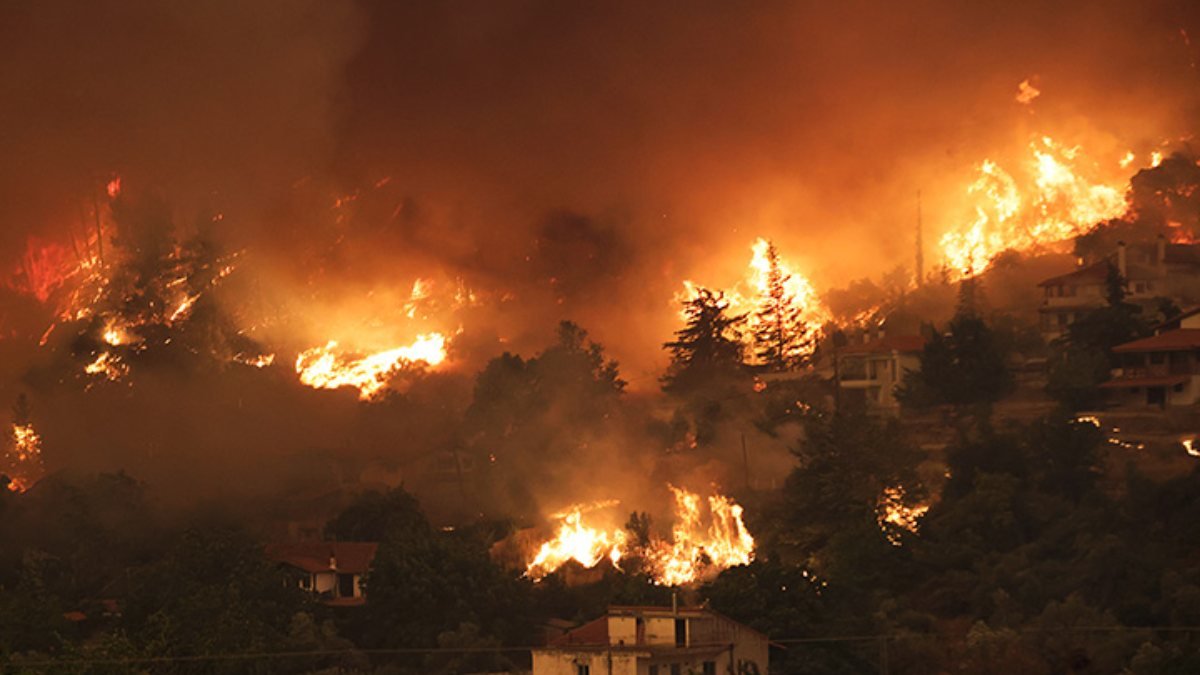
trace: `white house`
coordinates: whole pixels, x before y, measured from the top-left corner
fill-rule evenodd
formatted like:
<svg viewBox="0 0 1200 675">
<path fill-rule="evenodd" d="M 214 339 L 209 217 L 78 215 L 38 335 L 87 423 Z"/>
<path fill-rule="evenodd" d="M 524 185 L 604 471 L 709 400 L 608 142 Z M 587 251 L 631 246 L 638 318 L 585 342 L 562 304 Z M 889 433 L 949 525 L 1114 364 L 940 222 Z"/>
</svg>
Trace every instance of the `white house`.
<svg viewBox="0 0 1200 675">
<path fill-rule="evenodd" d="M 864 407 L 867 411 L 888 414 L 898 414 L 900 404 L 894 396 L 907 371 L 920 370 L 920 356 L 926 340 L 920 336 L 887 335 L 876 339 L 863 338 L 867 341 L 847 345 L 837 350 L 835 375 L 842 405 Z"/>
<path fill-rule="evenodd" d="M 299 587 L 314 594 L 327 605 L 341 606 L 365 604 L 363 579 L 369 570 L 378 547 L 378 543 L 366 542 L 303 542 L 299 543 L 278 543 L 268 544 L 265 549 L 265 557 L 293 572 Z"/>
<path fill-rule="evenodd" d="M 1100 386 L 1107 391 L 1110 402 L 1117 406 L 1129 408 L 1148 407 L 1164 408 L 1196 405 L 1200 400 L 1200 309 L 1194 309 L 1160 326 L 1156 335 L 1117 346 L 1112 350 L 1120 365 L 1112 372 L 1113 378 Z"/>
<path fill-rule="evenodd" d="M 707 608 L 695 607 L 648 607 L 614 606 L 603 616 L 551 640 L 547 647 L 533 651 L 532 675 L 718 675 L 767 675 L 769 642 L 765 635 Z"/>
</svg>

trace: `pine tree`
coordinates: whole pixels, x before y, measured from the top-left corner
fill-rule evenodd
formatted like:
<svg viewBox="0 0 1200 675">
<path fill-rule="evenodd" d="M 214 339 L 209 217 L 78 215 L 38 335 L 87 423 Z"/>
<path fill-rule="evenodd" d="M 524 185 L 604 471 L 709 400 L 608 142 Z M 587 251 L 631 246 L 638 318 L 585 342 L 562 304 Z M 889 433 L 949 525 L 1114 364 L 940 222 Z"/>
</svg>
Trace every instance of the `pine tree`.
<svg viewBox="0 0 1200 675">
<path fill-rule="evenodd" d="M 754 353 L 759 363 L 776 372 L 790 370 L 802 365 L 809 340 L 808 329 L 801 315 L 801 308 L 787 286 L 791 276 L 782 269 L 776 247 L 770 242 L 767 252 L 768 267 L 765 292 L 759 303 L 759 308 L 755 315 L 755 326 L 753 334 Z"/>
<path fill-rule="evenodd" d="M 743 351 L 740 330 L 746 315 L 731 316 L 727 313 L 729 304 L 723 292 L 699 288 L 692 298 L 684 302 L 685 326 L 675 333 L 676 339 L 663 345 L 671 354 L 671 364 L 663 381 L 665 390 L 672 391 L 704 385 L 722 377 L 739 373 L 743 364 Z"/>
</svg>

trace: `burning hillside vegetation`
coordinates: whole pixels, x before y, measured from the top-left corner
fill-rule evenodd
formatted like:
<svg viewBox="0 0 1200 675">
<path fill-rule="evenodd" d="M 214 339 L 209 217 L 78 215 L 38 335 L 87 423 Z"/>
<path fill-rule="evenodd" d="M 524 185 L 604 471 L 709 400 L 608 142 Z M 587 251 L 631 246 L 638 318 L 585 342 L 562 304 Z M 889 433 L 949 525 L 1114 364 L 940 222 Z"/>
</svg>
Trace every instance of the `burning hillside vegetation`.
<svg viewBox="0 0 1200 675">
<path fill-rule="evenodd" d="M 553 537 L 531 552 L 524 575 L 538 581 L 569 563 L 574 563 L 590 570 L 605 562 L 620 571 L 628 567 L 649 577 L 656 584 L 668 586 L 687 585 L 710 579 L 729 567 L 748 564 L 753 560 L 755 541 L 745 526 L 742 507 L 726 496 L 714 494 L 703 500 L 698 494 L 675 486 L 668 486 L 674 498 L 674 519 L 668 539 L 651 532 L 649 520 L 635 518 L 621 526 L 601 525 L 611 519 L 612 511 L 620 503 L 612 501 L 586 505 L 575 505 L 552 516 L 559 524 Z"/>
</svg>

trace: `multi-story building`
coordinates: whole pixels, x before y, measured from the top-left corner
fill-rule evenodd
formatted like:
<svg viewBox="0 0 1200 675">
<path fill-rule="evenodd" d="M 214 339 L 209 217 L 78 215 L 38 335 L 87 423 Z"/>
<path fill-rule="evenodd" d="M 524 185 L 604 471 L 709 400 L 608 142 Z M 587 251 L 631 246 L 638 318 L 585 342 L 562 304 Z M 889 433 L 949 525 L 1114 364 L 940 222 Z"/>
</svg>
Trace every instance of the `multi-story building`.
<svg viewBox="0 0 1200 675">
<path fill-rule="evenodd" d="M 1113 378 L 1101 386 L 1108 392 L 1110 402 L 1118 407 L 1137 408 L 1160 408 L 1192 406 L 1200 402 L 1200 308 L 1180 316 L 1160 327 L 1156 335 L 1120 345 L 1112 349 L 1119 363 L 1113 374 Z"/>
<path fill-rule="evenodd" d="M 533 651 L 532 675 L 723 675 L 767 675 L 769 642 L 766 636 L 707 608 L 693 607 L 610 607 L 607 614 L 551 640 L 547 647 Z"/>
<path fill-rule="evenodd" d="M 1041 318 L 1040 329 L 1047 342 L 1063 336 L 1070 325 L 1087 313 L 1107 303 L 1107 288 L 1111 269 L 1123 279 L 1127 302 L 1149 305 L 1157 298 L 1168 298 L 1187 306 L 1200 298 L 1200 247 L 1189 244 L 1170 244 L 1160 235 L 1153 244 L 1127 246 L 1120 242 L 1113 254 L 1065 274 L 1042 281 L 1039 285 L 1043 290 L 1043 301 L 1039 311 Z"/>
<path fill-rule="evenodd" d="M 903 381 L 906 371 L 915 371 L 920 369 L 920 356 L 926 340 L 921 336 L 884 335 L 873 339 L 867 336 L 861 341 L 841 347 L 836 352 L 835 380 L 838 387 L 839 405 L 850 407 L 861 407 L 870 412 L 893 415 L 898 413 L 900 405 L 895 396 L 897 388 Z"/>
</svg>

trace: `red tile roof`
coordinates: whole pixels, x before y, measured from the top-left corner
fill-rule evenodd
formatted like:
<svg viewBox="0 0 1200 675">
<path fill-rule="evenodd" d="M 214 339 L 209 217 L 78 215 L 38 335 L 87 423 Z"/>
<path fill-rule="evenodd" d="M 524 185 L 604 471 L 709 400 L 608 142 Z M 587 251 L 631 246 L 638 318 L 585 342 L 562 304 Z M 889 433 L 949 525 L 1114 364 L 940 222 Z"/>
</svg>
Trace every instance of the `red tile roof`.
<svg viewBox="0 0 1200 675">
<path fill-rule="evenodd" d="M 851 344 L 839 349 L 841 354 L 861 354 L 898 352 L 909 353 L 922 351 L 926 341 L 924 337 L 919 335 L 903 335 L 889 336 L 867 343 Z"/>
<path fill-rule="evenodd" d="M 588 646 L 603 646 L 609 644 L 609 635 L 608 630 L 609 618 L 607 614 L 599 618 L 553 638 L 547 643 L 551 646 L 569 646 L 573 645 Z"/>
<path fill-rule="evenodd" d="M 1118 345 L 1113 351 L 1119 353 L 1185 351 L 1195 349 L 1200 349 L 1200 329 L 1176 329 L 1153 336 Z"/>
<path fill-rule="evenodd" d="M 379 544 L 371 542 L 303 542 L 301 543 L 275 543 L 266 545 L 264 553 L 268 559 L 312 573 L 333 571 L 354 574 L 363 574 L 368 571 Z M 336 569 L 330 564 L 336 562 Z"/>
<path fill-rule="evenodd" d="M 1178 376 L 1139 377 L 1127 378 L 1119 378 L 1102 384 L 1099 388 L 1106 389 L 1117 389 L 1132 388 L 1173 386 L 1186 383 L 1190 377 L 1182 375 Z"/>
</svg>

